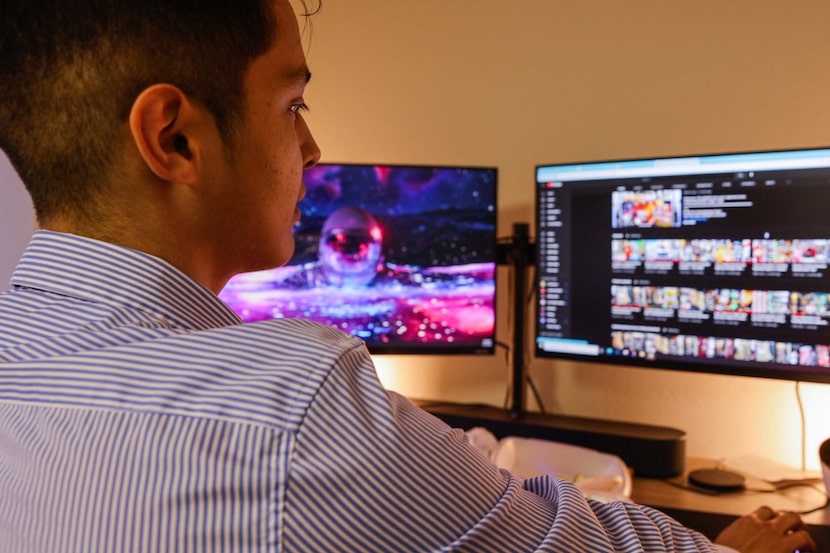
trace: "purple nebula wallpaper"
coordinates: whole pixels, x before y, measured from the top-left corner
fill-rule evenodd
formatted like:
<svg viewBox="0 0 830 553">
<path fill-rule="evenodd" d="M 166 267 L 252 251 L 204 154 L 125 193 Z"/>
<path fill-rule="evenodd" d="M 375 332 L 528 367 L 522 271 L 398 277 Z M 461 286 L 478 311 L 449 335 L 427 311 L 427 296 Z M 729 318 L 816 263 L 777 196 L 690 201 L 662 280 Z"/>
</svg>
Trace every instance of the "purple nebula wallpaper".
<svg viewBox="0 0 830 553">
<path fill-rule="evenodd" d="M 296 252 L 287 265 L 276 269 L 234 276 L 219 296 L 247 322 L 286 317 L 309 319 L 341 329 L 364 340 L 372 353 L 493 353 L 495 319 L 496 229 L 497 170 L 489 168 L 338 164 L 320 164 L 306 171 L 304 179 L 308 193 L 300 204 L 302 217 L 295 229 Z"/>
</svg>

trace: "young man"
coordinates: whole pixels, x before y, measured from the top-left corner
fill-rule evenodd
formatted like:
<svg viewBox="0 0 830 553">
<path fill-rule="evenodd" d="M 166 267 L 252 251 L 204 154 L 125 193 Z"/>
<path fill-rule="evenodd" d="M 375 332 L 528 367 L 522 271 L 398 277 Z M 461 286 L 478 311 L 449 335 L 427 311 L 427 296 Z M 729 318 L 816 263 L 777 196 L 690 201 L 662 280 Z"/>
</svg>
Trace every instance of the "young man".
<svg viewBox="0 0 830 553">
<path fill-rule="evenodd" d="M 0 543 L 6 552 L 490 551 L 711 551 L 712 543 L 656 511 L 630 503 L 589 503 L 573 485 L 548 477 L 523 481 L 496 469 L 468 444 L 463 432 L 448 427 L 379 384 L 367 352 L 358 340 L 328 328 L 295 319 L 245 325 L 215 296 L 233 274 L 281 265 L 293 252 L 292 229 L 303 193 L 302 172 L 321 155 L 302 117 L 304 89 L 309 78 L 295 14 L 288 0 L 2 0 L 0 51 L 0 142 L 32 196 L 39 227 L 0 300 Z M 761 509 L 729 526 L 719 541 L 744 552 L 789 552 L 814 548 L 798 515 Z"/>
</svg>

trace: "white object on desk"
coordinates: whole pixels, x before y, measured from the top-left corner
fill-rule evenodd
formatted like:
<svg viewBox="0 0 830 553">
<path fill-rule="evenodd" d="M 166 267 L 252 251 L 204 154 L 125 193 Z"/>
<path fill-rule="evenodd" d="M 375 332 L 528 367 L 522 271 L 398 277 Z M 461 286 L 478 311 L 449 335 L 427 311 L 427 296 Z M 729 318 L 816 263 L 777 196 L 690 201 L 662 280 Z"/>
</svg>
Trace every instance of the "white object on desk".
<svg viewBox="0 0 830 553">
<path fill-rule="evenodd" d="M 499 445 L 495 455 L 495 464 L 510 471 L 517 476 L 526 477 L 547 474 L 574 482 L 587 497 L 601 501 L 630 500 L 632 489 L 632 475 L 622 459 L 617 456 L 578 446 L 545 440 L 513 437 L 506 437 L 499 441 Z"/>
</svg>

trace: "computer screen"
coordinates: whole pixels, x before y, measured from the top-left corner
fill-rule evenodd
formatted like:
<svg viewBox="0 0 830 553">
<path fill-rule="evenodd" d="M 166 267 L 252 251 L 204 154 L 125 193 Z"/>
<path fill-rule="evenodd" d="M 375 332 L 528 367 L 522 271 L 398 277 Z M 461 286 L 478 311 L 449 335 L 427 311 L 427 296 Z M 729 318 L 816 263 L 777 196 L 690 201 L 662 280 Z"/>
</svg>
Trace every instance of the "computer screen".
<svg viewBox="0 0 830 553">
<path fill-rule="evenodd" d="M 791 150 L 547 165 L 536 166 L 537 256 L 536 355 L 627 365 L 830 383 L 830 149 Z"/>
<path fill-rule="evenodd" d="M 287 265 L 272 270 L 236 275 L 219 295 L 246 322 L 285 317 L 309 319 L 330 325 L 363 339 L 372 353 L 429 353 L 492 354 L 495 347 L 495 318 L 497 218 L 497 169 L 485 167 L 321 163 L 305 172 L 306 195 L 300 203 L 301 219 L 295 229 L 296 252 Z"/>
</svg>

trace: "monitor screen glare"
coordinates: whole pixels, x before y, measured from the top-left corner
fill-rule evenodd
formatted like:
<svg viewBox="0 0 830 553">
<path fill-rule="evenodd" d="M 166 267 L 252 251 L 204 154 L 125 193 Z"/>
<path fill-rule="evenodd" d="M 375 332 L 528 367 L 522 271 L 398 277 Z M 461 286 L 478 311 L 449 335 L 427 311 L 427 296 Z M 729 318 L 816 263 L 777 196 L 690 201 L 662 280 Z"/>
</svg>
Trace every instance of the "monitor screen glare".
<svg viewBox="0 0 830 553">
<path fill-rule="evenodd" d="M 830 383 L 830 149 L 797 150 L 537 166 L 536 171 L 538 292 L 535 353 L 539 356 Z"/>
<path fill-rule="evenodd" d="M 295 230 L 296 253 L 285 267 L 234 276 L 219 296 L 247 322 L 288 317 L 309 319 L 330 325 L 363 339 L 372 353 L 492 353 L 495 345 L 496 203 L 497 170 L 493 168 L 340 164 L 319 164 L 305 172 L 306 197 L 300 203 L 302 217 Z"/>
</svg>

